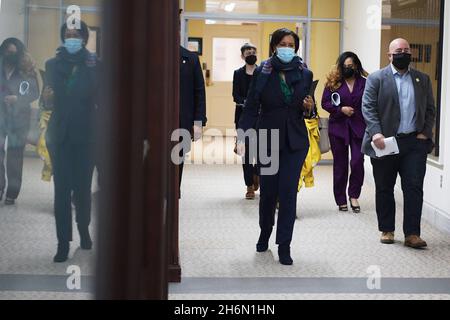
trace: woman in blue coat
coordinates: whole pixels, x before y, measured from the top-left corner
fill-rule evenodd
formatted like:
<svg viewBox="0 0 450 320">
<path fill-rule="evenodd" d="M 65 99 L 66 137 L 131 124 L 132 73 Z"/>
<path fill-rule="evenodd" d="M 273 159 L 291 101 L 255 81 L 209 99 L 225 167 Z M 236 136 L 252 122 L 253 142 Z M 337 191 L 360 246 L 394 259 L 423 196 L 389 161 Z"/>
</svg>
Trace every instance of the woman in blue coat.
<svg viewBox="0 0 450 320">
<path fill-rule="evenodd" d="M 302 167 L 309 149 L 309 143 L 307 131 L 304 121 L 304 113 L 314 107 L 313 99 L 309 95 L 312 84 L 313 75 L 297 55 L 299 47 L 299 36 L 289 29 L 279 29 L 273 33 L 270 46 L 273 54 L 270 59 L 262 63 L 255 72 L 254 76 L 238 127 L 238 153 L 243 156 L 245 152 L 245 133 L 257 123 L 259 150 L 261 170 L 261 195 L 259 209 L 259 213 L 261 233 L 256 247 L 258 252 L 264 252 L 268 250 L 268 244 L 274 224 L 274 216 L 277 202 L 279 198 L 279 206 L 276 239 L 280 263 L 284 265 L 292 265 L 293 261 L 290 254 L 290 246 L 296 217 L 297 189 Z M 263 135 L 267 131 L 267 138 Z"/>
</svg>

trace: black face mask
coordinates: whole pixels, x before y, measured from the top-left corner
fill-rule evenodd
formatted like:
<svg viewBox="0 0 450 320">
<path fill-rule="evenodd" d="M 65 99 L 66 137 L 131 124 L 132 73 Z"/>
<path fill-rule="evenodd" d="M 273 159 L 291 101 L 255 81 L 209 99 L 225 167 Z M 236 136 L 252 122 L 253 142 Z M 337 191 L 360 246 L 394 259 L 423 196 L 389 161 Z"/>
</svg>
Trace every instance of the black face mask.
<svg viewBox="0 0 450 320">
<path fill-rule="evenodd" d="M 411 62 L 411 54 L 407 53 L 401 53 L 399 54 L 393 54 L 393 62 L 392 62 L 395 67 L 400 70 L 407 70 Z"/>
<path fill-rule="evenodd" d="M 245 58 L 245 62 L 249 65 L 255 65 L 257 61 L 257 56 L 255 55 L 250 55 Z"/>
<path fill-rule="evenodd" d="M 343 77 L 346 79 L 352 78 L 355 74 L 356 73 L 354 69 L 352 68 L 348 68 L 344 67 L 343 70 Z"/>
<path fill-rule="evenodd" d="M 16 54 L 7 54 L 4 56 L 4 60 L 7 64 L 12 65 L 16 65 L 18 62 L 18 55 Z"/>
</svg>

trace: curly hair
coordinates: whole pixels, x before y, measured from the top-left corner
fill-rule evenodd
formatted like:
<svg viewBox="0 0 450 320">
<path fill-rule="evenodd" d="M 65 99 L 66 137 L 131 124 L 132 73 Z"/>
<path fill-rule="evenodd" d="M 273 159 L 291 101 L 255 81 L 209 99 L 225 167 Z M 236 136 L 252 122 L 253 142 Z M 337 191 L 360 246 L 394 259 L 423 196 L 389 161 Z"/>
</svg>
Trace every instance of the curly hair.
<svg viewBox="0 0 450 320">
<path fill-rule="evenodd" d="M 367 77 L 369 75 L 367 71 L 365 71 L 360 60 L 356 54 L 352 52 L 343 52 L 339 57 L 336 63 L 326 77 L 326 87 L 332 91 L 336 91 L 340 88 L 342 84 L 344 79 L 342 73 L 343 75 L 344 64 L 347 59 L 351 58 L 356 66 L 356 74 L 363 77 Z"/>
<path fill-rule="evenodd" d="M 10 45 L 14 45 L 17 49 L 18 61 L 17 66 L 19 71 L 22 76 L 30 78 L 37 77 L 37 75 L 35 63 L 25 46 L 19 39 L 15 38 L 7 38 L 0 46 L 0 57 L 4 57 L 6 51 Z"/>
</svg>

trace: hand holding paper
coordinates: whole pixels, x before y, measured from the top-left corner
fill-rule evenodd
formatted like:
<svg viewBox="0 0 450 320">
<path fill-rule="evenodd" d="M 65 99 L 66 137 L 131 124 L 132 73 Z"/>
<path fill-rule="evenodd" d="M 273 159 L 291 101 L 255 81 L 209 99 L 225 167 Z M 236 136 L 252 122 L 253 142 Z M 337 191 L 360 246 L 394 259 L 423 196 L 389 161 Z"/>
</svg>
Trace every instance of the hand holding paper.
<svg viewBox="0 0 450 320">
<path fill-rule="evenodd" d="M 370 143 L 375 151 L 377 157 L 382 157 L 392 155 L 399 154 L 399 150 L 397 142 L 395 138 L 396 137 L 390 137 L 384 139 L 385 148 L 383 149 L 378 148 L 374 142 Z"/>
</svg>

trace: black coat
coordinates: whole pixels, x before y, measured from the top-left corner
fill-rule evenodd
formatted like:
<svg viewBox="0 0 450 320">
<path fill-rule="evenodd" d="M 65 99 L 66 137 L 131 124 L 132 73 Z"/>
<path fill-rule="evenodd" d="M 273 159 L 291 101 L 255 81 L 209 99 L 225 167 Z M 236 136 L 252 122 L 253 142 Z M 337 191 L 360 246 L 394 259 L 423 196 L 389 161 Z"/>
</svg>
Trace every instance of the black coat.
<svg viewBox="0 0 450 320">
<path fill-rule="evenodd" d="M 206 103 L 205 84 L 202 70 L 198 56 L 195 54 L 182 47 L 181 46 L 180 77 L 180 128 L 188 130 L 191 130 L 194 124 L 194 121 L 200 121 L 204 127 L 207 121 L 206 114 Z"/>
<path fill-rule="evenodd" d="M 233 78 L 233 99 L 236 104 L 235 115 L 235 124 L 237 125 L 239 122 L 243 107 L 244 103 L 247 98 L 248 91 L 250 87 L 250 83 L 248 83 L 246 71 L 246 66 L 235 70 Z"/>
<path fill-rule="evenodd" d="M 62 47 L 55 58 L 51 59 L 46 63 L 45 86 L 50 86 L 54 91 L 54 103 L 51 108 L 52 112 L 48 127 L 46 140 L 48 144 L 60 144 L 67 141 L 71 143 L 81 144 L 92 143 L 95 141 L 95 125 L 99 87 L 98 74 L 99 65 L 96 56 L 85 50 L 79 53 L 75 62 L 64 58 L 68 56 Z M 71 74 L 73 74 L 72 80 L 70 80 Z"/>
<path fill-rule="evenodd" d="M 313 75 L 311 71 L 305 68 L 301 73 L 300 81 L 294 84 L 294 90 L 292 102 L 288 105 L 285 101 L 283 93 L 281 89 L 279 72 L 272 71 L 262 89 L 257 89 L 259 84 L 258 79 L 261 76 L 264 64 L 255 70 L 254 76 L 238 127 L 245 131 L 252 128 L 258 119 L 258 129 L 267 129 L 269 132 L 268 148 L 271 149 L 270 130 L 275 129 L 279 129 L 279 149 L 281 150 L 288 146 L 291 150 L 296 151 L 309 148 L 309 141 L 303 113 L 303 101 L 309 93 L 312 85 Z M 261 108 L 260 115 L 258 109 Z"/>
</svg>

